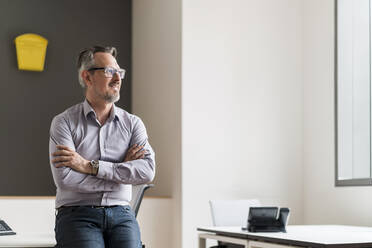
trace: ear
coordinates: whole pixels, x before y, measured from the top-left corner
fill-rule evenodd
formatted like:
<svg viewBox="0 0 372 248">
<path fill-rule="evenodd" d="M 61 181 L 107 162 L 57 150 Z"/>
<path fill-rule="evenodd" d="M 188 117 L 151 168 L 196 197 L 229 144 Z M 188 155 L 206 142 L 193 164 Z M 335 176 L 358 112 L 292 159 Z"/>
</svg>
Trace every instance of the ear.
<svg viewBox="0 0 372 248">
<path fill-rule="evenodd" d="M 92 75 L 86 70 L 84 70 L 81 72 L 81 76 L 86 86 L 87 87 L 91 85 L 92 85 Z"/>
</svg>

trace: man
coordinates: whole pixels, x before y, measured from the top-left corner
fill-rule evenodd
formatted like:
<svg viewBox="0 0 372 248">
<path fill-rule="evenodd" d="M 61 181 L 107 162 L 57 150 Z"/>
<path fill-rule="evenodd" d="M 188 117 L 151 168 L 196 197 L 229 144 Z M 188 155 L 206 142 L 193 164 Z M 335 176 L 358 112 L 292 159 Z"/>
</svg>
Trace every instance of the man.
<svg viewBox="0 0 372 248">
<path fill-rule="evenodd" d="M 129 205 L 131 198 L 132 185 L 148 183 L 153 180 L 155 172 L 154 152 L 148 142 L 148 138 L 144 124 L 137 116 L 128 113 L 114 104 L 120 97 L 121 81 L 124 77 L 125 71 L 118 66 L 116 59 L 116 49 L 112 47 L 103 47 L 95 46 L 81 52 L 78 59 L 78 70 L 79 82 L 85 90 L 85 101 L 70 108 L 55 117 L 51 123 L 49 148 L 52 173 L 57 188 L 56 201 L 57 216 L 55 228 L 57 247 L 70 248 L 100 248 L 104 247 L 141 248 L 139 226 Z"/>
</svg>

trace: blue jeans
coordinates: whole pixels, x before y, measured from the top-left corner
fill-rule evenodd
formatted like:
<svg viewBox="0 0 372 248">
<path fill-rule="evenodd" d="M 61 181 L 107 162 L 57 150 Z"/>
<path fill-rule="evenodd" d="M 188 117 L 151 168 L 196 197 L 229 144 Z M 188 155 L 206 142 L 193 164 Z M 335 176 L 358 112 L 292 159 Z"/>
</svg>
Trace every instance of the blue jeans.
<svg viewBox="0 0 372 248">
<path fill-rule="evenodd" d="M 80 206 L 78 207 L 67 207 L 59 209 L 56 218 L 55 232 L 57 244 L 55 248 L 141 248 L 142 246 L 140 236 L 139 226 L 133 212 L 129 206 L 118 206 L 106 208 L 95 208 L 88 206 Z"/>
</svg>

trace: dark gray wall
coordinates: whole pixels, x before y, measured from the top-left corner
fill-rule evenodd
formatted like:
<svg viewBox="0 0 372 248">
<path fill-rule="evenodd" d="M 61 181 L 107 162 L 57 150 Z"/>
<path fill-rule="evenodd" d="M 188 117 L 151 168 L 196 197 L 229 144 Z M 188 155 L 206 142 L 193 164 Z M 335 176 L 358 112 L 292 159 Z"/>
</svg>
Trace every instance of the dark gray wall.
<svg viewBox="0 0 372 248">
<path fill-rule="evenodd" d="M 88 0 L 65 0 L 61 1 L 43 0 L 0 0 L 0 111 L 1 115 L 0 148 L 1 157 L 0 168 L 0 196 L 26 196 L 55 195 L 55 188 L 49 166 L 48 150 L 50 122 L 54 116 L 84 99 L 82 92 L 77 80 L 76 57 L 81 49 L 97 44 L 115 46 L 119 51 L 118 61 L 121 67 L 127 70 L 121 93 L 121 100 L 116 104 L 130 112 L 131 105 L 131 0 L 110 0 L 106 1 Z M 49 42 L 47 49 L 45 69 L 41 72 L 18 71 L 17 64 L 14 37 L 25 33 L 36 33 L 46 38 Z"/>
</svg>

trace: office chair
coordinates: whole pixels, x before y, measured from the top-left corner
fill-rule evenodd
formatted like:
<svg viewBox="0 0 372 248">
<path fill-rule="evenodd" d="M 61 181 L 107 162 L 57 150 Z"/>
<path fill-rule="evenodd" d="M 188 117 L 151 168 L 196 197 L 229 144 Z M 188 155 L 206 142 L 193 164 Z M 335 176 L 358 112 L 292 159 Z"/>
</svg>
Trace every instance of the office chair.
<svg viewBox="0 0 372 248">
<path fill-rule="evenodd" d="M 135 217 L 137 217 L 139 210 L 144 194 L 146 190 L 155 186 L 152 184 L 144 184 L 140 185 L 133 185 L 132 188 L 132 199 L 130 203 L 130 205 L 135 214 Z M 145 246 L 146 245 L 142 244 L 142 248 L 145 248 Z"/>
<path fill-rule="evenodd" d="M 255 199 L 246 199 L 244 200 L 213 200 L 209 201 L 211 212 L 213 224 L 215 226 L 237 226 L 246 227 L 247 225 L 248 215 L 250 207 L 257 207 L 261 206 L 259 200 Z M 242 248 L 245 246 L 222 242 L 218 242 L 218 245 L 210 248 Z"/>
<path fill-rule="evenodd" d="M 139 211 L 139 210 L 144 194 L 146 190 L 155 186 L 152 184 L 144 184 L 140 185 L 133 185 L 132 188 L 132 199 L 130 203 L 130 205 L 135 214 L 135 216 L 136 218 Z"/>
</svg>

